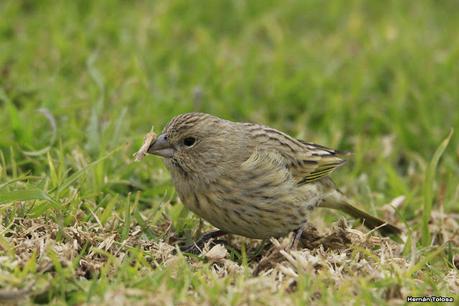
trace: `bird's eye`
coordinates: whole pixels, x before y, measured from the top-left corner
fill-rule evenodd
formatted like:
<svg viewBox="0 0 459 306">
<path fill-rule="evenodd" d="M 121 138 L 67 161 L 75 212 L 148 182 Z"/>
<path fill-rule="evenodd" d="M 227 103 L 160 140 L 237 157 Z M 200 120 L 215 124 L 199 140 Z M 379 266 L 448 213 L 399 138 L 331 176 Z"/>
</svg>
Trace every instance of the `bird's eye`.
<svg viewBox="0 0 459 306">
<path fill-rule="evenodd" d="M 197 140 L 193 137 L 186 137 L 183 141 L 184 145 L 188 147 L 190 147 L 194 145 L 196 141 Z"/>
</svg>

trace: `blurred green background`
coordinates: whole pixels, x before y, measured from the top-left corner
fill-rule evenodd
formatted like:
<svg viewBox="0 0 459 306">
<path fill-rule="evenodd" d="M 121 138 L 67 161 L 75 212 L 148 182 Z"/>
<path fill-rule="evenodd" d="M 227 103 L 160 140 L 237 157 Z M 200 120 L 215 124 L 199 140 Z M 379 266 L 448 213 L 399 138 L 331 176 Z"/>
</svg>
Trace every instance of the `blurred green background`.
<svg viewBox="0 0 459 306">
<path fill-rule="evenodd" d="M 372 180 L 382 188 L 386 177 L 392 170 L 404 177 L 411 163 L 422 168 L 417 161 L 430 159 L 434 150 L 452 127 L 459 127 L 459 17 L 459 2 L 453 1 L 173 1 L 1 1 L 0 7 L 0 148 L 8 161 L 12 153 L 20 171 L 39 175 L 47 169 L 46 154 L 22 155 L 23 150 L 42 154 L 50 146 L 65 155 L 78 150 L 91 161 L 125 142 L 133 143 L 132 152 L 140 145 L 143 135 L 153 124 L 158 132 L 172 116 L 189 111 L 205 111 L 231 120 L 254 121 L 273 126 L 303 139 L 355 152 L 353 174 L 369 172 Z M 128 167 L 126 159 L 114 159 L 104 176 L 133 180 L 134 167 L 122 174 L 121 164 Z M 448 159 L 449 171 L 457 178 L 458 141 L 453 137 Z M 56 141 L 52 142 L 53 131 L 42 109 L 56 120 Z"/>
<path fill-rule="evenodd" d="M 54 179 L 57 186 L 66 175 L 125 143 L 123 154 L 116 154 L 103 164 L 87 186 L 90 195 L 145 190 L 147 199 L 152 186 L 158 185 L 155 174 L 161 163 L 151 158 L 141 165 L 130 164 L 131 155 L 141 143 L 143 135 L 153 124 L 158 132 L 172 116 L 189 111 L 204 111 L 232 120 L 253 121 L 273 126 L 300 138 L 330 146 L 356 152 L 351 165 L 337 174 L 339 182 L 354 188 L 353 180 L 363 175 L 370 189 L 380 190 L 384 202 L 397 195 L 421 196 L 420 189 L 426 166 L 436 148 L 452 127 L 459 128 L 459 17 L 459 3 L 455 1 L 191 1 L 1 1 L 0 6 L 0 146 L 2 152 L 4 181 L 25 173 L 35 177 L 34 185 L 42 186 L 49 170 L 49 157 L 62 163 L 61 176 Z M 458 140 L 454 136 L 441 171 L 449 206 L 457 200 L 458 166 Z M 412 211 L 420 206 L 415 200 Z"/>
<path fill-rule="evenodd" d="M 342 134 L 339 140 L 326 140 L 333 145 L 351 146 L 352 136 L 380 137 L 391 133 L 397 137 L 397 149 L 417 151 L 427 158 L 452 126 L 458 126 L 459 68 L 458 1 L 166 1 L 2 1 L 0 8 L 0 48 L 1 88 L 19 114 L 21 126 L 12 126 L 11 117 L 2 98 L 2 149 L 12 145 L 35 150 L 47 144 L 48 123 L 36 110 L 41 107 L 47 107 L 57 119 L 59 138 L 69 145 L 91 144 L 91 150 L 99 151 L 118 143 L 99 143 L 90 137 L 103 137 L 109 127 L 124 113 L 117 141 L 142 133 L 153 124 L 159 128 L 172 116 L 187 111 L 200 110 L 236 120 L 254 120 L 263 122 L 310 139 Z M 94 115 L 100 124 L 95 131 L 90 128 Z"/>
<path fill-rule="evenodd" d="M 1 0 L 0 5 L 0 189 L 11 198 L 6 206 L 0 206 L 4 227 L 18 218 L 46 217 L 58 223 L 60 229 L 77 224 L 94 222 L 95 214 L 104 226 L 112 216 L 120 216 L 119 238 L 122 242 L 132 226 L 139 224 L 149 239 L 157 238 L 148 229 L 156 224 L 162 215 L 170 219 L 176 232 L 190 236 L 199 221 L 175 203 L 174 191 L 167 173 L 157 158 L 147 157 L 142 163 L 132 163 L 132 156 L 153 124 L 157 132 L 175 115 L 190 111 L 203 111 L 231 120 L 256 122 L 272 126 L 299 138 L 340 149 L 354 151 L 353 159 L 333 176 L 345 192 L 373 213 L 396 197 L 404 196 L 405 200 L 396 217 L 414 232 L 414 239 L 420 238 L 421 222 L 427 227 L 430 202 L 435 210 L 458 213 L 459 190 L 459 80 L 459 1 L 341 1 L 291 0 L 235 1 L 219 0 L 191 1 L 180 0 L 160 1 L 50 1 Z M 434 177 L 427 167 L 434 153 L 452 127 L 456 130 Z M 16 200 L 36 199 L 31 206 L 16 205 Z M 129 194 L 138 192 L 137 203 L 131 208 Z M 139 210 L 146 218 L 139 218 Z"/>
</svg>

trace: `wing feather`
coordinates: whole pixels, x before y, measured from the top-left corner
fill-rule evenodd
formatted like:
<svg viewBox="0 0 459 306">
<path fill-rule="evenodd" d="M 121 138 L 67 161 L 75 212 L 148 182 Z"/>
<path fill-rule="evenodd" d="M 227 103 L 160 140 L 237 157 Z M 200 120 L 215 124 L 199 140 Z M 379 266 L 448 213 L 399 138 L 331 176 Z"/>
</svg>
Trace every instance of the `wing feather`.
<svg viewBox="0 0 459 306">
<path fill-rule="evenodd" d="M 315 163 L 315 167 L 312 170 L 311 167 L 292 167 L 292 171 L 295 177 L 299 179 L 299 184 L 309 183 L 322 178 L 329 175 L 339 167 L 347 161 L 343 157 L 349 154 L 349 153 L 344 152 L 331 149 L 324 146 L 315 144 L 301 140 L 297 140 L 304 145 L 303 150 L 308 151 L 314 159 Z"/>
<path fill-rule="evenodd" d="M 304 184 L 318 180 L 329 175 L 335 170 L 346 162 L 345 157 L 351 153 L 336 150 L 320 145 L 293 138 L 282 132 L 268 127 L 254 124 L 244 124 L 251 134 L 253 139 L 257 142 L 256 146 L 257 150 L 269 150 L 278 152 L 283 157 L 285 165 L 290 172 L 294 180 L 299 184 Z"/>
</svg>

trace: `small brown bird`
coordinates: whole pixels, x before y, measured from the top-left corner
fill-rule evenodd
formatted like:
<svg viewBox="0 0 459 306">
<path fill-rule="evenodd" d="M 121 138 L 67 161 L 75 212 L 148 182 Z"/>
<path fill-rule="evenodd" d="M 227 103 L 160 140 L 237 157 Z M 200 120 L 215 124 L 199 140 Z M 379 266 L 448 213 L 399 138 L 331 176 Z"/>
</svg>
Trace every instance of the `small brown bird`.
<svg viewBox="0 0 459 306">
<path fill-rule="evenodd" d="M 289 232 L 296 231 L 295 239 L 299 238 L 308 219 L 309 212 L 316 207 L 323 207 L 337 209 L 362 220 L 369 229 L 378 228 L 383 235 L 400 234 L 400 229 L 366 213 L 351 205 L 344 195 L 336 187 L 328 175 L 345 162 L 344 158 L 346 154 L 326 147 L 293 138 L 278 130 L 257 124 L 232 122 L 204 113 L 187 113 L 175 117 L 167 124 L 162 133 L 149 147 L 147 152 L 161 156 L 170 172 L 178 194 L 185 206 L 220 230 L 217 234 L 236 234 L 251 238 L 262 239 L 287 235 Z"/>
</svg>

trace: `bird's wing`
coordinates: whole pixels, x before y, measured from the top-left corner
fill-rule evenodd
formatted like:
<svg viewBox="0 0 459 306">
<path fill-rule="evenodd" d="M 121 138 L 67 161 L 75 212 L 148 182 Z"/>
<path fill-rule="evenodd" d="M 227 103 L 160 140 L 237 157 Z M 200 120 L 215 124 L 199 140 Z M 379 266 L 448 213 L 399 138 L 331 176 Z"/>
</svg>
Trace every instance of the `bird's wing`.
<svg viewBox="0 0 459 306">
<path fill-rule="evenodd" d="M 271 188 L 280 188 L 288 183 L 294 183 L 291 173 L 286 166 L 286 160 L 280 153 L 273 150 L 269 150 L 257 148 L 253 152 L 248 159 L 241 164 L 241 169 L 244 173 L 244 177 L 248 179 L 244 184 L 246 188 L 259 190 L 267 190 Z"/>
<path fill-rule="evenodd" d="M 335 150 L 319 145 L 299 140 L 298 140 L 303 146 L 302 150 L 300 150 L 289 159 L 289 168 L 293 175 L 297 180 L 299 184 L 308 183 L 317 180 L 330 174 L 337 168 L 347 161 L 343 158 L 350 153 Z"/>
<path fill-rule="evenodd" d="M 298 184 L 302 184 L 312 182 L 328 175 L 338 167 L 345 163 L 344 157 L 350 153 L 348 153 L 335 150 L 319 145 L 292 138 L 286 134 L 277 130 L 264 126 L 253 124 L 243 124 L 250 134 L 250 138 L 256 141 L 255 145 L 258 151 L 263 150 L 271 150 L 279 153 L 282 158 L 285 165 L 294 179 Z"/>
</svg>

